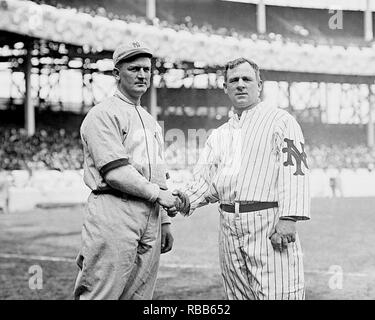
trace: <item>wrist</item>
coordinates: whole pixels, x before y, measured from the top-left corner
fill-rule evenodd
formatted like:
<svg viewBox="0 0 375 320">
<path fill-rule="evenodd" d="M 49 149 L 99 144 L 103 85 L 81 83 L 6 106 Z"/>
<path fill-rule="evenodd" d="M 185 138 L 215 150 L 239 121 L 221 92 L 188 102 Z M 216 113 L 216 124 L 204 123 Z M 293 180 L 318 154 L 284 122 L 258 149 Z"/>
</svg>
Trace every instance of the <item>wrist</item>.
<svg viewBox="0 0 375 320">
<path fill-rule="evenodd" d="M 153 202 L 158 202 L 160 199 L 160 194 L 162 190 L 161 190 L 157 184 L 151 184 L 152 187 L 151 191 L 151 195 L 149 199 L 150 202 L 155 203 Z"/>
<path fill-rule="evenodd" d="M 161 217 L 161 224 L 162 226 L 166 224 L 170 224 L 171 222 L 171 217 L 169 217 L 166 210 L 162 208 L 160 209 Z"/>
</svg>

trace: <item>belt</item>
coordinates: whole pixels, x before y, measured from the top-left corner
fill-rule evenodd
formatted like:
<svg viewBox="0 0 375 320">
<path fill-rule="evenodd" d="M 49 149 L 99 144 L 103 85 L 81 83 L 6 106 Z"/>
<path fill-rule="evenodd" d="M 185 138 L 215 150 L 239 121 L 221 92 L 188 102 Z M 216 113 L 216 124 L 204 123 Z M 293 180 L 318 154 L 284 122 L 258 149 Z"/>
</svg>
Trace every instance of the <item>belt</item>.
<svg viewBox="0 0 375 320">
<path fill-rule="evenodd" d="M 256 202 L 240 203 L 239 204 L 239 213 L 258 211 L 276 207 L 278 207 L 278 202 L 258 202 L 254 201 Z M 229 204 L 220 204 L 220 208 L 224 211 L 231 213 L 235 213 L 235 205 Z"/>
<path fill-rule="evenodd" d="M 123 197 L 125 194 L 124 192 L 114 189 L 105 189 L 101 190 L 94 190 L 91 192 L 95 195 L 108 194 L 119 197 Z"/>
</svg>

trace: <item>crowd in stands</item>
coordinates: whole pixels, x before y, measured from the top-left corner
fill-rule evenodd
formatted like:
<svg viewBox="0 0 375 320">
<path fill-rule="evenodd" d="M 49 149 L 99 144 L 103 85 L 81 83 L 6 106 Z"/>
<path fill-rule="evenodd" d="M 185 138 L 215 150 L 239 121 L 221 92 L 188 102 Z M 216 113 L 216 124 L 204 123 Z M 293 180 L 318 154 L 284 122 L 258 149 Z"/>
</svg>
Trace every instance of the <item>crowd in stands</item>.
<svg viewBox="0 0 375 320">
<path fill-rule="evenodd" d="M 214 34 L 224 36 L 229 36 L 241 39 L 248 38 L 255 40 L 261 40 L 285 42 L 309 43 L 315 45 L 319 43 L 331 45 L 338 44 L 346 46 L 350 44 L 366 45 L 361 36 L 362 29 L 358 30 L 358 17 L 353 12 L 346 14 L 346 24 L 351 25 L 343 31 L 333 33 L 328 27 L 322 28 L 330 16 L 324 10 L 314 10 L 306 12 L 301 8 L 292 9 L 281 7 L 270 7 L 267 17 L 269 31 L 265 34 L 259 34 L 256 30 L 256 10 L 248 5 L 246 10 L 239 6 L 244 4 L 222 3 L 216 4 L 221 8 L 211 14 L 210 7 L 204 7 L 202 3 L 191 16 L 183 14 L 191 11 L 195 4 L 180 7 L 176 4 L 171 11 L 166 12 L 164 17 L 150 19 L 146 17 L 145 8 L 140 9 L 140 4 L 130 4 L 126 2 L 120 7 L 115 3 L 105 3 L 101 0 L 86 3 L 82 1 L 50 0 L 33 0 L 37 3 L 49 5 L 95 16 L 105 17 L 111 20 L 117 19 L 132 23 L 156 26 L 162 28 L 170 28 L 177 31 L 184 30 L 194 34 L 199 33 L 210 35 Z M 228 12 L 229 4 L 233 15 L 232 20 Z M 314 19 L 308 19 L 312 11 Z M 340 34 L 349 30 L 353 33 Z"/>
<path fill-rule="evenodd" d="M 35 135 L 28 137 L 24 129 L 9 128 L 0 128 L 0 166 L 1 170 L 27 170 L 31 171 L 41 169 L 52 169 L 61 171 L 70 169 L 72 170 L 81 169 L 83 161 L 83 153 L 78 132 L 68 132 L 64 129 L 56 130 L 51 128 L 38 130 Z"/>
<path fill-rule="evenodd" d="M 125 21 L 129 23 L 136 23 L 146 25 L 153 25 L 162 28 L 171 28 L 177 31 L 184 30 L 193 33 L 204 33 L 209 35 L 214 34 L 225 36 L 241 37 L 246 35 L 237 32 L 234 28 L 227 28 L 225 27 L 215 28 L 209 23 L 204 23 L 199 26 L 193 23 L 191 17 L 187 16 L 179 23 L 172 23 L 166 20 L 162 20 L 156 17 L 152 19 L 147 18 L 146 16 L 131 14 L 114 13 L 101 6 L 97 5 L 93 3 L 89 5 L 70 5 L 61 1 L 51 0 L 34 0 L 33 2 L 40 4 L 48 4 L 60 9 L 69 9 L 81 13 L 85 13 L 93 16 L 98 16 L 105 17 L 111 20 L 117 19 Z M 254 32 L 250 34 L 246 36 L 258 37 Z M 274 38 L 273 33 L 270 38 Z"/>
<path fill-rule="evenodd" d="M 32 137 L 28 137 L 24 129 L 8 128 L 0 128 L 0 170 L 18 170 L 22 169 L 31 171 L 40 169 L 69 170 L 73 170 L 82 169 L 83 159 L 83 154 L 82 147 L 78 131 L 67 131 L 63 129 L 58 130 L 51 128 L 37 130 L 36 134 Z M 317 145 L 307 145 L 305 148 L 308 164 L 311 169 L 318 168 L 348 168 L 352 169 L 363 168 L 373 170 L 375 165 L 375 150 L 372 150 L 365 145 L 348 146 L 348 145 L 337 143 L 338 144 L 328 146 L 323 144 Z M 188 149 L 184 146 L 175 144 L 166 145 L 165 155 L 168 168 L 176 170 L 185 169 L 192 170 L 199 156 L 199 149 L 202 145 L 195 147 L 191 144 L 187 143 Z"/>
<path fill-rule="evenodd" d="M 338 169 L 347 168 L 351 169 L 366 168 L 372 171 L 375 167 L 375 150 L 372 150 L 364 144 L 353 146 L 349 146 L 344 144 L 330 145 L 323 145 L 306 146 L 306 152 L 308 159 L 308 163 L 311 168 L 336 168 Z"/>
</svg>

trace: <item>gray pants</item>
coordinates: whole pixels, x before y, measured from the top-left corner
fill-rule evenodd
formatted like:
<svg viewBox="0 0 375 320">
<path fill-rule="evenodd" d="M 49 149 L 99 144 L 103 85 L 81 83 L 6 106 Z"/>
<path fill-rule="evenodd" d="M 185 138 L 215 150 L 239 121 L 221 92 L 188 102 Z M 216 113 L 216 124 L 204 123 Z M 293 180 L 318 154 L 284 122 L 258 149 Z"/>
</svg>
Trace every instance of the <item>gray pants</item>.
<svg viewBox="0 0 375 320">
<path fill-rule="evenodd" d="M 82 248 L 77 258 L 77 263 L 80 269 L 76 281 L 74 292 L 75 298 L 84 300 L 93 299 L 152 299 L 159 265 L 161 225 L 159 210 L 159 206 L 131 196 L 125 196 L 121 198 L 110 195 L 97 195 L 91 194 L 88 201 L 82 232 Z"/>
</svg>

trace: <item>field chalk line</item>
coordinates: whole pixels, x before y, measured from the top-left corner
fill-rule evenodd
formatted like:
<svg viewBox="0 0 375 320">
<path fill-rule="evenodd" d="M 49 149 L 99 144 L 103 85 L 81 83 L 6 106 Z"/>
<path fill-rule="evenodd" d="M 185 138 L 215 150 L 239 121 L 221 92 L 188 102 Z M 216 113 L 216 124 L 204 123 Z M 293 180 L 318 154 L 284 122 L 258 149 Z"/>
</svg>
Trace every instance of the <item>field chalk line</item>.
<svg viewBox="0 0 375 320">
<path fill-rule="evenodd" d="M 75 263 L 75 258 L 57 257 L 50 256 L 30 255 L 18 254 L 0 253 L 0 258 L 7 259 L 35 260 L 40 261 L 60 262 L 64 262 Z M 196 268 L 199 269 L 210 269 L 208 270 L 219 269 L 208 264 L 185 264 L 169 263 L 163 264 L 162 262 L 159 266 L 171 268 L 192 269 Z M 344 276 L 357 277 L 375 277 L 375 273 L 365 274 L 367 273 L 343 272 Z M 326 271 L 318 270 L 306 270 L 305 273 L 307 274 L 330 275 L 334 273 Z"/>
<path fill-rule="evenodd" d="M 75 262 L 75 259 L 71 258 L 58 257 L 46 256 L 31 255 L 15 254 L 0 253 L 0 258 L 9 259 L 13 259 L 32 260 L 42 261 L 61 262 Z"/>
</svg>

